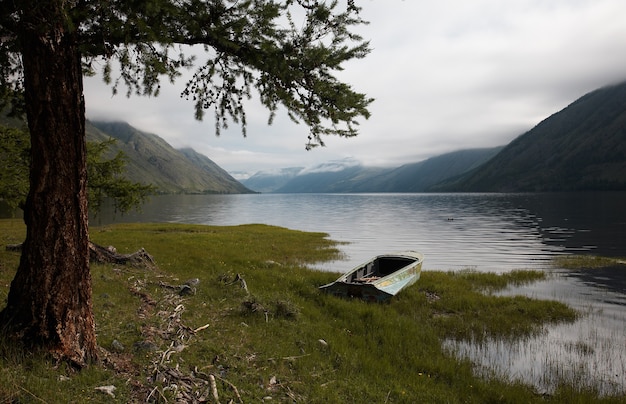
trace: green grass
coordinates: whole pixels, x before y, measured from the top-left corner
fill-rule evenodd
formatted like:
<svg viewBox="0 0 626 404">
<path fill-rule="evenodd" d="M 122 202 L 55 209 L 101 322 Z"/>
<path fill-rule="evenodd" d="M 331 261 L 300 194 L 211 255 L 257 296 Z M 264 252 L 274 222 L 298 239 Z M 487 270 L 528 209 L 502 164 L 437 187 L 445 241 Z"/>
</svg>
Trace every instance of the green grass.
<svg viewBox="0 0 626 404">
<path fill-rule="evenodd" d="M 145 402 L 148 395 L 152 401 L 174 402 L 184 383 L 190 384 L 194 393 L 210 398 L 210 376 L 215 377 L 220 402 L 259 402 L 270 397 L 276 402 L 331 403 L 398 403 L 431 402 L 468 403 L 501 402 L 557 402 L 577 400 L 620 401 L 575 393 L 575 386 L 565 387 L 549 398 L 538 395 L 528 386 L 474 377 L 471 364 L 444 352 L 440 343 L 447 338 L 493 337 L 524 338 L 546 323 L 574 320 L 576 313 L 561 303 L 518 297 L 499 297 L 492 293 L 511 283 L 531 282 L 544 276 L 540 271 L 518 271 L 500 276 L 469 271 L 453 272 L 424 271 L 419 282 L 386 304 L 368 304 L 360 301 L 339 299 L 319 292 L 317 287 L 334 280 L 338 275 L 307 269 L 306 264 L 337 258 L 339 252 L 325 234 L 300 232 L 264 225 L 224 227 L 164 224 L 129 224 L 91 229 L 91 239 L 100 245 L 114 245 L 121 254 L 144 248 L 152 254 L 158 266 L 155 270 L 92 264 L 94 306 L 99 342 L 103 349 L 103 362 L 77 373 L 34 353 L 24 353 L 4 343 L 0 349 L 0 402 Z M 19 259 L 19 253 L 5 251 L 0 249 L 0 298 L 5 299 Z M 20 242 L 24 236 L 23 226 L 16 220 L 0 220 L 0 244 Z M 200 279 L 195 295 L 182 297 L 162 285 L 178 285 L 191 278 Z M 115 398 L 95 390 L 96 386 L 116 385 Z M 134 344 L 149 341 L 156 345 L 156 351 L 136 350 Z M 125 347 L 122 353 L 110 352 L 114 339 Z M 181 352 L 171 352 L 175 343 L 185 344 Z M 245 280 L 249 294 L 242 287 L 237 275 Z"/>
<path fill-rule="evenodd" d="M 561 256 L 553 260 L 553 266 L 558 268 L 573 269 L 591 269 L 608 267 L 618 265 L 622 265 L 626 264 L 626 259 L 620 258 L 614 258 L 597 256 L 587 255 L 567 255 Z"/>
</svg>

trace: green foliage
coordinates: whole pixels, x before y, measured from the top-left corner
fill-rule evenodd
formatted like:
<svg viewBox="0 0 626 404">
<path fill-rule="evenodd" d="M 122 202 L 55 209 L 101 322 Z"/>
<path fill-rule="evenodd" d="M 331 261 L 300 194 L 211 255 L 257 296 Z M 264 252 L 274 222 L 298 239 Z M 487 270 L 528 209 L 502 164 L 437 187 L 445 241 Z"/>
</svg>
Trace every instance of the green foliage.
<svg viewBox="0 0 626 404">
<path fill-rule="evenodd" d="M 88 280 L 87 272 L 78 267 L 86 263 L 87 245 L 78 243 L 87 229 L 85 206 L 86 170 L 83 154 L 85 125 L 82 86 L 77 76 L 93 73 L 93 65 L 104 63 L 104 78 L 116 91 L 120 83 L 127 86 L 129 94 L 158 95 L 162 76 L 172 81 L 195 62 L 193 45 L 204 45 L 209 59 L 200 63 L 182 95 L 194 100 L 197 119 L 205 109 L 214 108 L 217 135 L 231 120 L 242 125 L 245 136 L 246 118 L 243 99 L 250 97 L 252 88 L 259 92 L 261 103 L 270 110 L 270 121 L 280 105 L 284 106 L 292 120 L 304 122 L 310 129 L 307 149 L 322 144 L 321 135 L 356 136 L 359 118 L 368 118 L 371 100 L 334 76 L 344 62 L 364 57 L 369 51 L 368 44 L 350 30 L 363 23 L 352 0 L 348 1 L 345 10 L 340 9 L 338 1 L 324 2 L 301 0 L 278 3 L 271 0 L 194 0 L 184 1 L 162 0 L 61 1 L 53 0 L 0 1 L 0 96 L 24 94 L 32 141 L 31 183 L 57 178 L 65 182 L 30 188 L 26 212 L 29 229 L 19 270 L 19 279 L 11 296 L 29 297 L 26 286 L 40 284 L 38 277 L 48 272 L 39 265 L 59 268 L 57 280 L 74 279 L 79 285 Z M 88 319 L 80 321 L 74 316 L 45 316 L 46 307 L 33 307 L 33 311 L 23 310 L 24 316 L 32 314 L 35 320 L 17 319 L 8 325 L 22 339 L 43 344 L 68 359 L 95 357 L 95 335 Z M 47 290 L 59 313 L 72 310 L 77 301 L 71 288 L 61 294 Z M 67 242 L 52 246 L 44 236 L 64 226 Z M 44 330 L 52 328 L 67 336 L 56 342 Z M 14 305 L 10 301 L 1 315 L 10 319 Z M 15 97 L 11 97 L 12 110 L 19 107 Z M 75 343 L 74 332 L 82 335 L 80 342 Z M 67 260 L 77 254 L 84 260 Z M 88 296 L 86 313 L 91 314 Z M 36 331 L 20 330 L 27 325 Z M 127 193 L 115 195 L 127 199 Z M 35 250 L 41 259 L 33 259 Z M 61 203 L 52 205 L 50 199 Z"/>
<path fill-rule="evenodd" d="M 125 169 L 125 158 L 122 151 L 109 160 L 105 158 L 107 151 L 115 143 L 114 138 L 101 142 L 87 142 L 87 159 L 89 206 L 93 213 L 98 212 L 105 197 L 112 198 L 116 210 L 126 212 L 134 208 L 138 208 L 155 189 L 152 185 L 145 185 L 127 180 L 122 175 Z M 0 126 L 0 199 L 4 200 L 12 209 L 24 203 L 28 192 L 29 182 L 28 178 L 29 160 L 29 139 L 27 130 Z"/>
<path fill-rule="evenodd" d="M 117 140 L 109 149 L 105 156 L 111 157 L 117 152 L 123 152 L 126 159 L 124 178 L 134 182 L 153 185 L 157 188 L 156 193 L 169 194 L 246 193 L 251 192 L 209 158 L 190 149 L 177 150 L 158 136 L 140 131 L 126 123 L 120 122 L 95 122 L 91 121 L 87 123 L 87 141 L 92 142 L 106 141 L 110 136 Z"/>
<path fill-rule="evenodd" d="M 5 201 L 10 208 L 14 209 L 24 203 L 28 188 L 29 143 L 28 138 L 25 131 L 15 128 L 11 128 L 0 125 L 0 199 Z"/>
<path fill-rule="evenodd" d="M 603 268 L 618 265 L 622 265 L 626 263 L 626 259 L 620 258 L 614 258 L 597 256 L 587 255 L 565 255 L 554 258 L 552 263 L 554 267 L 570 269 L 588 269 Z"/>
<path fill-rule="evenodd" d="M 340 81 L 333 75 L 343 69 L 344 62 L 365 57 L 370 51 L 369 44 L 352 30 L 365 23 L 359 15 L 360 9 L 351 1 L 340 5 L 338 1 L 321 2 L 304 0 L 280 2 L 266 0 L 226 1 L 179 1 L 162 0 L 140 1 L 114 0 L 106 2 L 94 1 L 70 2 L 63 6 L 65 27 L 76 33 L 83 58 L 83 71 L 89 75 L 95 74 L 95 66 L 101 66 L 104 78 L 116 94 L 121 86 L 126 88 L 126 94 L 158 96 L 162 77 L 173 82 L 187 69 L 195 68 L 181 95 L 194 102 L 196 119 L 202 119 L 205 110 L 213 109 L 216 135 L 232 121 L 240 125 L 245 136 L 247 123 L 244 104 L 255 88 L 261 102 L 270 112 L 270 123 L 281 105 L 285 107 L 290 118 L 297 122 L 304 122 L 310 129 L 307 148 L 323 145 L 322 135 L 356 136 L 360 118 L 369 118 L 368 106 L 373 100 L 353 90 L 349 84 Z M 19 36 L 21 20 L 42 10 L 22 10 L 19 2 L 9 2 L 0 14 L 0 34 L 3 39 L 0 49 L 0 91 L 19 94 L 23 86 Z M 195 45 L 204 46 L 206 57 L 201 54 Z"/>
<path fill-rule="evenodd" d="M 155 192 L 155 187 L 132 182 L 124 178 L 122 175 L 124 171 L 126 161 L 123 153 L 119 152 L 111 159 L 104 159 L 104 155 L 111 145 L 115 144 L 115 139 L 110 138 L 109 140 L 97 143 L 93 142 L 88 142 L 87 147 L 87 159 L 89 202 L 90 209 L 94 212 L 99 212 L 102 203 L 105 197 L 112 198 L 116 211 L 126 212 L 141 205 L 149 195 Z"/>
</svg>

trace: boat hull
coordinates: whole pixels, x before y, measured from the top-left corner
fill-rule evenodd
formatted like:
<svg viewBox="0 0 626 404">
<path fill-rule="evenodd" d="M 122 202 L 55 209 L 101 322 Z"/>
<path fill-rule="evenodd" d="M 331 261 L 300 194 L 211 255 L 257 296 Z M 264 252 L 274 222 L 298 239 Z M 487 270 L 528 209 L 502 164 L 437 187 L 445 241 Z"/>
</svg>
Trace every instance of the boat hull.
<svg viewBox="0 0 626 404">
<path fill-rule="evenodd" d="M 389 299 L 418 280 L 421 274 L 423 255 L 412 251 L 380 255 L 356 267 L 340 277 L 334 282 L 321 286 L 320 290 L 336 296 L 348 298 L 357 298 L 369 301 L 383 302 Z"/>
</svg>

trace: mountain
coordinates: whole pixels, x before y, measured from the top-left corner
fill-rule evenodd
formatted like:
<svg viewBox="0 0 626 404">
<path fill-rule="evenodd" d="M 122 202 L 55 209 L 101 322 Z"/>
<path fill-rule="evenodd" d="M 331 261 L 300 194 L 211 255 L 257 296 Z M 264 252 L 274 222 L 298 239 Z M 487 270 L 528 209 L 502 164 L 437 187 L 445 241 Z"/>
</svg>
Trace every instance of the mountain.
<svg viewBox="0 0 626 404">
<path fill-rule="evenodd" d="M 348 165 L 335 170 L 324 170 L 324 166 L 317 166 L 312 170 L 307 168 L 274 192 L 283 193 L 339 193 L 362 192 L 377 192 L 370 189 L 367 185 L 368 178 L 376 177 L 379 173 L 386 171 L 385 169 L 364 167 L 360 165 Z"/>
<path fill-rule="evenodd" d="M 156 186 L 159 193 L 250 193 L 251 191 L 236 180 L 206 156 L 200 154 L 191 149 L 176 150 L 164 140 L 158 136 L 140 131 L 125 122 L 102 122 L 94 121 L 86 123 L 87 140 L 92 141 L 102 141 L 112 137 L 117 140 L 111 148 L 110 154 L 115 154 L 119 149 L 126 155 L 126 177 L 132 181 Z"/>
<path fill-rule="evenodd" d="M 499 147 L 470 149 L 456 151 L 433 157 L 423 161 L 404 165 L 392 170 L 376 179 L 372 179 L 372 185 L 384 192 L 424 192 L 430 187 L 444 180 L 467 172 L 483 164 L 497 154 L 504 146 Z"/>
<path fill-rule="evenodd" d="M 598 190 L 626 190 L 626 82 L 590 92 L 560 111 L 547 118 L 506 146 L 497 148 L 462 150 L 434 157 L 427 160 L 394 168 L 365 167 L 352 160 L 329 162 L 310 168 L 291 168 L 270 172 L 260 172 L 240 183 L 208 158 L 190 149 L 176 150 L 158 136 L 142 132 L 124 122 L 87 122 L 88 140 L 106 140 L 109 136 L 119 139 L 112 152 L 122 150 L 127 156 L 128 179 L 157 186 L 162 193 L 192 193 L 303 192 L 336 193 L 359 192 L 520 192 Z M 0 123 L 16 125 L 6 117 Z"/>
<path fill-rule="evenodd" d="M 545 119 L 532 129 L 505 146 L 496 148 L 463 150 L 434 157 L 424 161 L 390 169 L 365 167 L 353 164 L 340 168 L 322 166 L 278 176 L 266 173 L 259 173 L 250 179 L 262 177 L 266 185 L 262 192 L 424 192 L 443 191 L 472 192 L 524 192 L 602 190 L 626 190 L 626 83 L 601 88 L 585 95 L 562 110 Z M 250 188 L 255 189 L 256 184 L 250 181 Z"/>
<path fill-rule="evenodd" d="M 421 162 L 408 164 L 395 168 L 387 168 L 365 167 L 350 159 L 325 163 L 308 169 L 294 168 L 269 172 L 260 172 L 242 182 L 251 189 L 261 192 L 299 193 L 338 193 L 361 192 L 421 192 L 433 185 L 447 178 L 461 174 L 478 166 L 497 154 L 503 147 L 494 148 L 463 150 L 437 156 Z"/>
<path fill-rule="evenodd" d="M 250 190 L 233 177 L 226 171 L 206 156 L 190 148 L 177 149 L 184 155 L 196 166 L 202 169 L 207 174 L 215 178 L 213 180 L 220 182 L 225 188 L 232 188 L 238 191 L 235 193 L 250 193 Z"/>
<path fill-rule="evenodd" d="M 566 191 L 587 190 L 626 190 L 626 82 L 596 90 L 583 96 L 562 110 L 545 119 L 532 129 L 514 140 L 492 159 L 470 173 L 430 188 L 435 191 L 502 192 Z"/>
</svg>

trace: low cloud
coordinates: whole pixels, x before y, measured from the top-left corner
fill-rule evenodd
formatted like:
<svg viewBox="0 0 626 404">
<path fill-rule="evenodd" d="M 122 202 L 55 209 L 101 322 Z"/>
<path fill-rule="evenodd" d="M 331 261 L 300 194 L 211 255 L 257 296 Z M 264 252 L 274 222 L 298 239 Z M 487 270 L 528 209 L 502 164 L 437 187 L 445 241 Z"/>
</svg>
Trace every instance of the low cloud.
<svg viewBox="0 0 626 404">
<path fill-rule="evenodd" d="M 333 172 L 339 172 L 352 167 L 357 167 L 361 165 L 360 162 L 352 158 L 344 158 L 346 159 L 330 161 L 326 162 L 302 169 L 297 175 L 303 175 L 316 173 Z"/>
<path fill-rule="evenodd" d="M 111 92 L 97 77 L 84 79 L 88 117 L 105 117 L 126 121 L 140 129 L 161 136 L 175 147 L 190 146 L 203 153 L 230 172 L 254 172 L 273 168 L 307 166 L 310 173 L 344 168 L 343 159 L 350 156 L 366 165 L 395 166 L 458 149 L 504 145 L 586 93 L 601 87 L 626 80 L 626 2 L 619 0 L 574 1 L 568 0 L 474 0 L 444 0 L 433 2 L 391 0 L 362 2 L 363 16 L 371 24 L 358 29 L 364 37 L 371 40 L 372 53 L 364 59 L 347 62 L 338 76 L 375 100 L 371 107 L 372 118 L 361 122 L 359 137 L 347 139 L 332 137 L 324 139 L 327 147 L 305 152 L 308 127 L 292 123 L 283 111 L 279 111 L 272 126 L 267 125 L 267 111 L 256 101 L 250 101 L 248 113 L 248 135 L 245 139 L 236 124 L 216 138 L 211 110 L 202 123 L 193 119 L 193 104 L 179 97 L 184 80 L 173 86 L 162 82 L 162 95 L 157 98 L 111 96 Z"/>
</svg>

